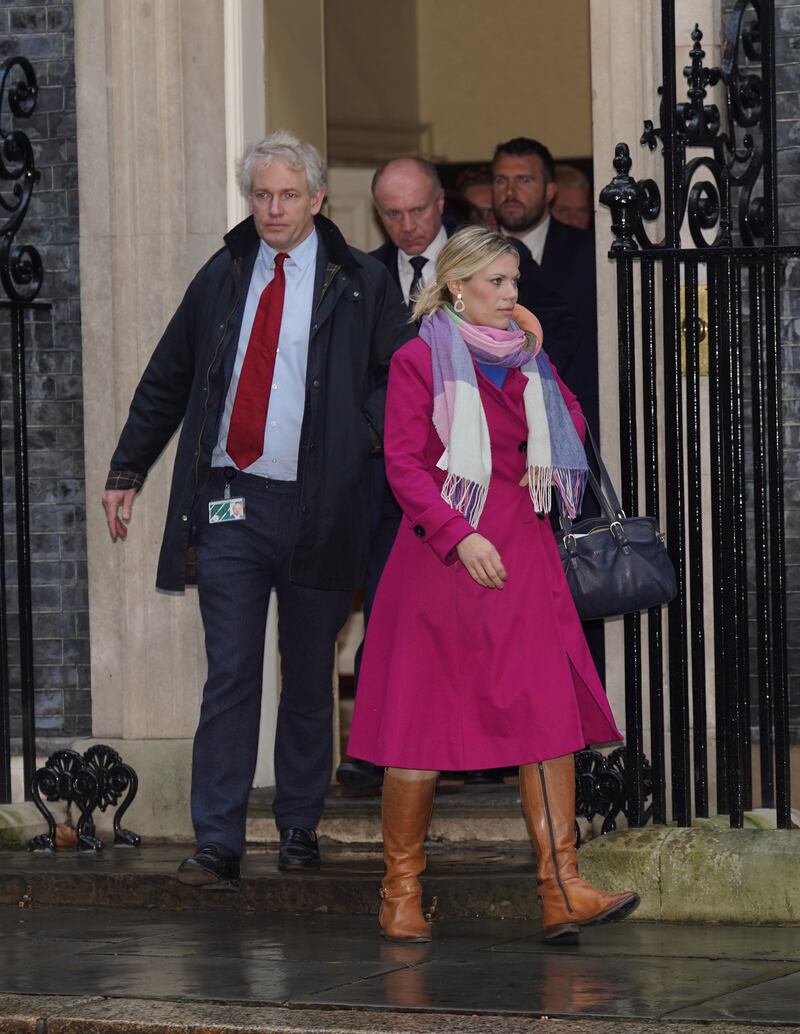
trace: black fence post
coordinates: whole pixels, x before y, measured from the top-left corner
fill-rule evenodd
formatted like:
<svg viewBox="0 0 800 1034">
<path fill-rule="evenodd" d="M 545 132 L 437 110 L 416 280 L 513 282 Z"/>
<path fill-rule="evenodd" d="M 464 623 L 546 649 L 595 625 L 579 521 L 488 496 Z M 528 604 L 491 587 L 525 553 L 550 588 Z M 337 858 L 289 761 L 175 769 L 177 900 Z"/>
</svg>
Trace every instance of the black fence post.
<svg viewBox="0 0 800 1034">
<path fill-rule="evenodd" d="M 31 579 L 25 367 L 25 315 L 36 309 L 50 309 L 49 305 L 35 301 L 42 285 L 43 273 L 41 257 L 33 245 L 18 245 L 15 239 L 27 212 L 35 184 L 39 177 L 30 140 L 20 129 L 2 128 L 3 103 L 7 100 L 11 115 L 18 119 L 29 118 L 35 110 L 38 92 L 37 80 L 32 65 L 25 58 L 17 56 L 7 60 L 0 70 L 0 202 L 8 216 L 0 228 L 0 278 L 7 300 L 0 302 L 0 308 L 10 311 L 15 503 L 17 550 L 17 572 L 23 763 L 26 799 L 31 799 L 36 760 Z M 3 571 L 0 577 L 0 650 L 3 656 L 0 675 L 0 801 L 11 801 L 10 771 L 11 749 L 9 706 L 7 595 L 5 569 L 4 547 L 0 559 Z M 5 546 L 4 530 L 0 535 L 0 545 Z"/>
</svg>

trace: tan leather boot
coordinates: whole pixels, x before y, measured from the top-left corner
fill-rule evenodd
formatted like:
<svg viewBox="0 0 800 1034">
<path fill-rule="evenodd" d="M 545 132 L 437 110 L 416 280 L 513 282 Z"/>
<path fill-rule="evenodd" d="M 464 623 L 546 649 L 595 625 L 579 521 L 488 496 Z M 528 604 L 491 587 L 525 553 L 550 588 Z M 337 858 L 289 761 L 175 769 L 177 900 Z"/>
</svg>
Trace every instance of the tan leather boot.
<svg viewBox="0 0 800 1034">
<path fill-rule="evenodd" d="M 421 903 L 422 889 L 417 877 L 425 870 L 426 858 L 423 848 L 432 809 L 437 779 L 410 780 L 398 779 L 388 769 L 384 778 L 382 798 L 382 814 L 385 872 L 380 891 L 381 899 L 379 922 L 384 935 L 389 940 L 407 942 L 427 942 L 431 940 L 431 930 L 423 915 Z"/>
<path fill-rule="evenodd" d="M 550 760 L 520 767 L 520 789 L 523 810 L 537 857 L 538 893 L 541 900 L 545 940 L 576 938 L 581 926 L 623 919 L 639 906 L 639 896 L 633 892 L 610 894 L 597 890 L 578 875 L 575 841 L 575 772 L 573 754 Z"/>
</svg>

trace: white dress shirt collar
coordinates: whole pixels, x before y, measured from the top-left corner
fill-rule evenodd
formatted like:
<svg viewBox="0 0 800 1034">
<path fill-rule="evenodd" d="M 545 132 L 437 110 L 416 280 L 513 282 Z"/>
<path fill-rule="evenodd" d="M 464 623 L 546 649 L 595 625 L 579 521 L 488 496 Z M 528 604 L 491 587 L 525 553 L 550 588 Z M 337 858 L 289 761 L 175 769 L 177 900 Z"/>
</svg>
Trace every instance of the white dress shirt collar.
<svg viewBox="0 0 800 1034">
<path fill-rule="evenodd" d="M 541 265 L 548 230 L 550 223 L 550 217 L 548 214 L 538 225 L 527 232 L 523 237 L 519 238 L 528 248 L 532 256 L 537 263 Z"/>
<path fill-rule="evenodd" d="M 418 254 L 428 259 L 422 271 L 422 282 L 426 285 L 435 279 L 435 267 L 438 256 L 447 241 L 447 232 L 442 224 L 437 234 L 424 251 Z M 410 261 L 411 257 L 398 248 L 398 274 L 404 298 L 407 303 L 414 272 Z"/>
<path fill-rule="evenodd" d="M 288 254 L 289 260 L 301 269 L 305 269 L 311 261 L 315 261 L 317 249 L 317 231 L 314 227 L 310 234 L 291 250 Z M 269 245 L 265 240 L 261 239 L 260 244 L 260 257 L 268 269 L 274 268 L 275 260 L 278 250 Z"/>
</svg>

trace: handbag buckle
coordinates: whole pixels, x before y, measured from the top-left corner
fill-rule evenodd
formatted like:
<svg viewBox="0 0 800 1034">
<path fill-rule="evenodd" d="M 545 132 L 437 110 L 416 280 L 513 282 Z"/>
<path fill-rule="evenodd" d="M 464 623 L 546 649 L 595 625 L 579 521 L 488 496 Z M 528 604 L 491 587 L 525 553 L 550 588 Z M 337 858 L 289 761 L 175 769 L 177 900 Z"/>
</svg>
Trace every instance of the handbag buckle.
<svg viewBox="0 0 800 1034">
<path fill-rule="evenodd" d="M 630 547 L 622 524 L 618 519 L 611 522 L 609 529 L 614 538 L 617 542 L 622 551 L 626 555 L 630 553 Z"/>
</svg>

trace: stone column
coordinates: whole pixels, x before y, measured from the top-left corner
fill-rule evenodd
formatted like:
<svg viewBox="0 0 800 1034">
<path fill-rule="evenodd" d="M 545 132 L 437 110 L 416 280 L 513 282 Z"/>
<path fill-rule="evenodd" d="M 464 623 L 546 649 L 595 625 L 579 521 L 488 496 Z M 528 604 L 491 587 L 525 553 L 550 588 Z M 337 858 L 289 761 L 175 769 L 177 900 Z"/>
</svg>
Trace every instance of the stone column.
<svg viewBox="0 0 800 1034">
<path fill-rule="evenodd" d="M 109 460 L 143 367 L 195 271 L 219 245 L 226 227 L 225 100 L 223 89 L 223 6 L 215 0 L 156 0 L 126 3 L 83 0 L 75 5 L 84 382 L 87 519 L 94 736 L 107 740 L 125 739 L 122 750 L 135 765 L 132 741 L 175 741 L 168 750 L 181 749 L 188 783 L 188 747 L 196 722 L 205 667 L 200 620 L 194 590 L 183 596 L 155 592 L 154 584 L 157 557 L 167 503 L 173 446 L 157 461 L 135 505 L 127 542 L 110 543 L 100 502 Z"/>
</svg>

